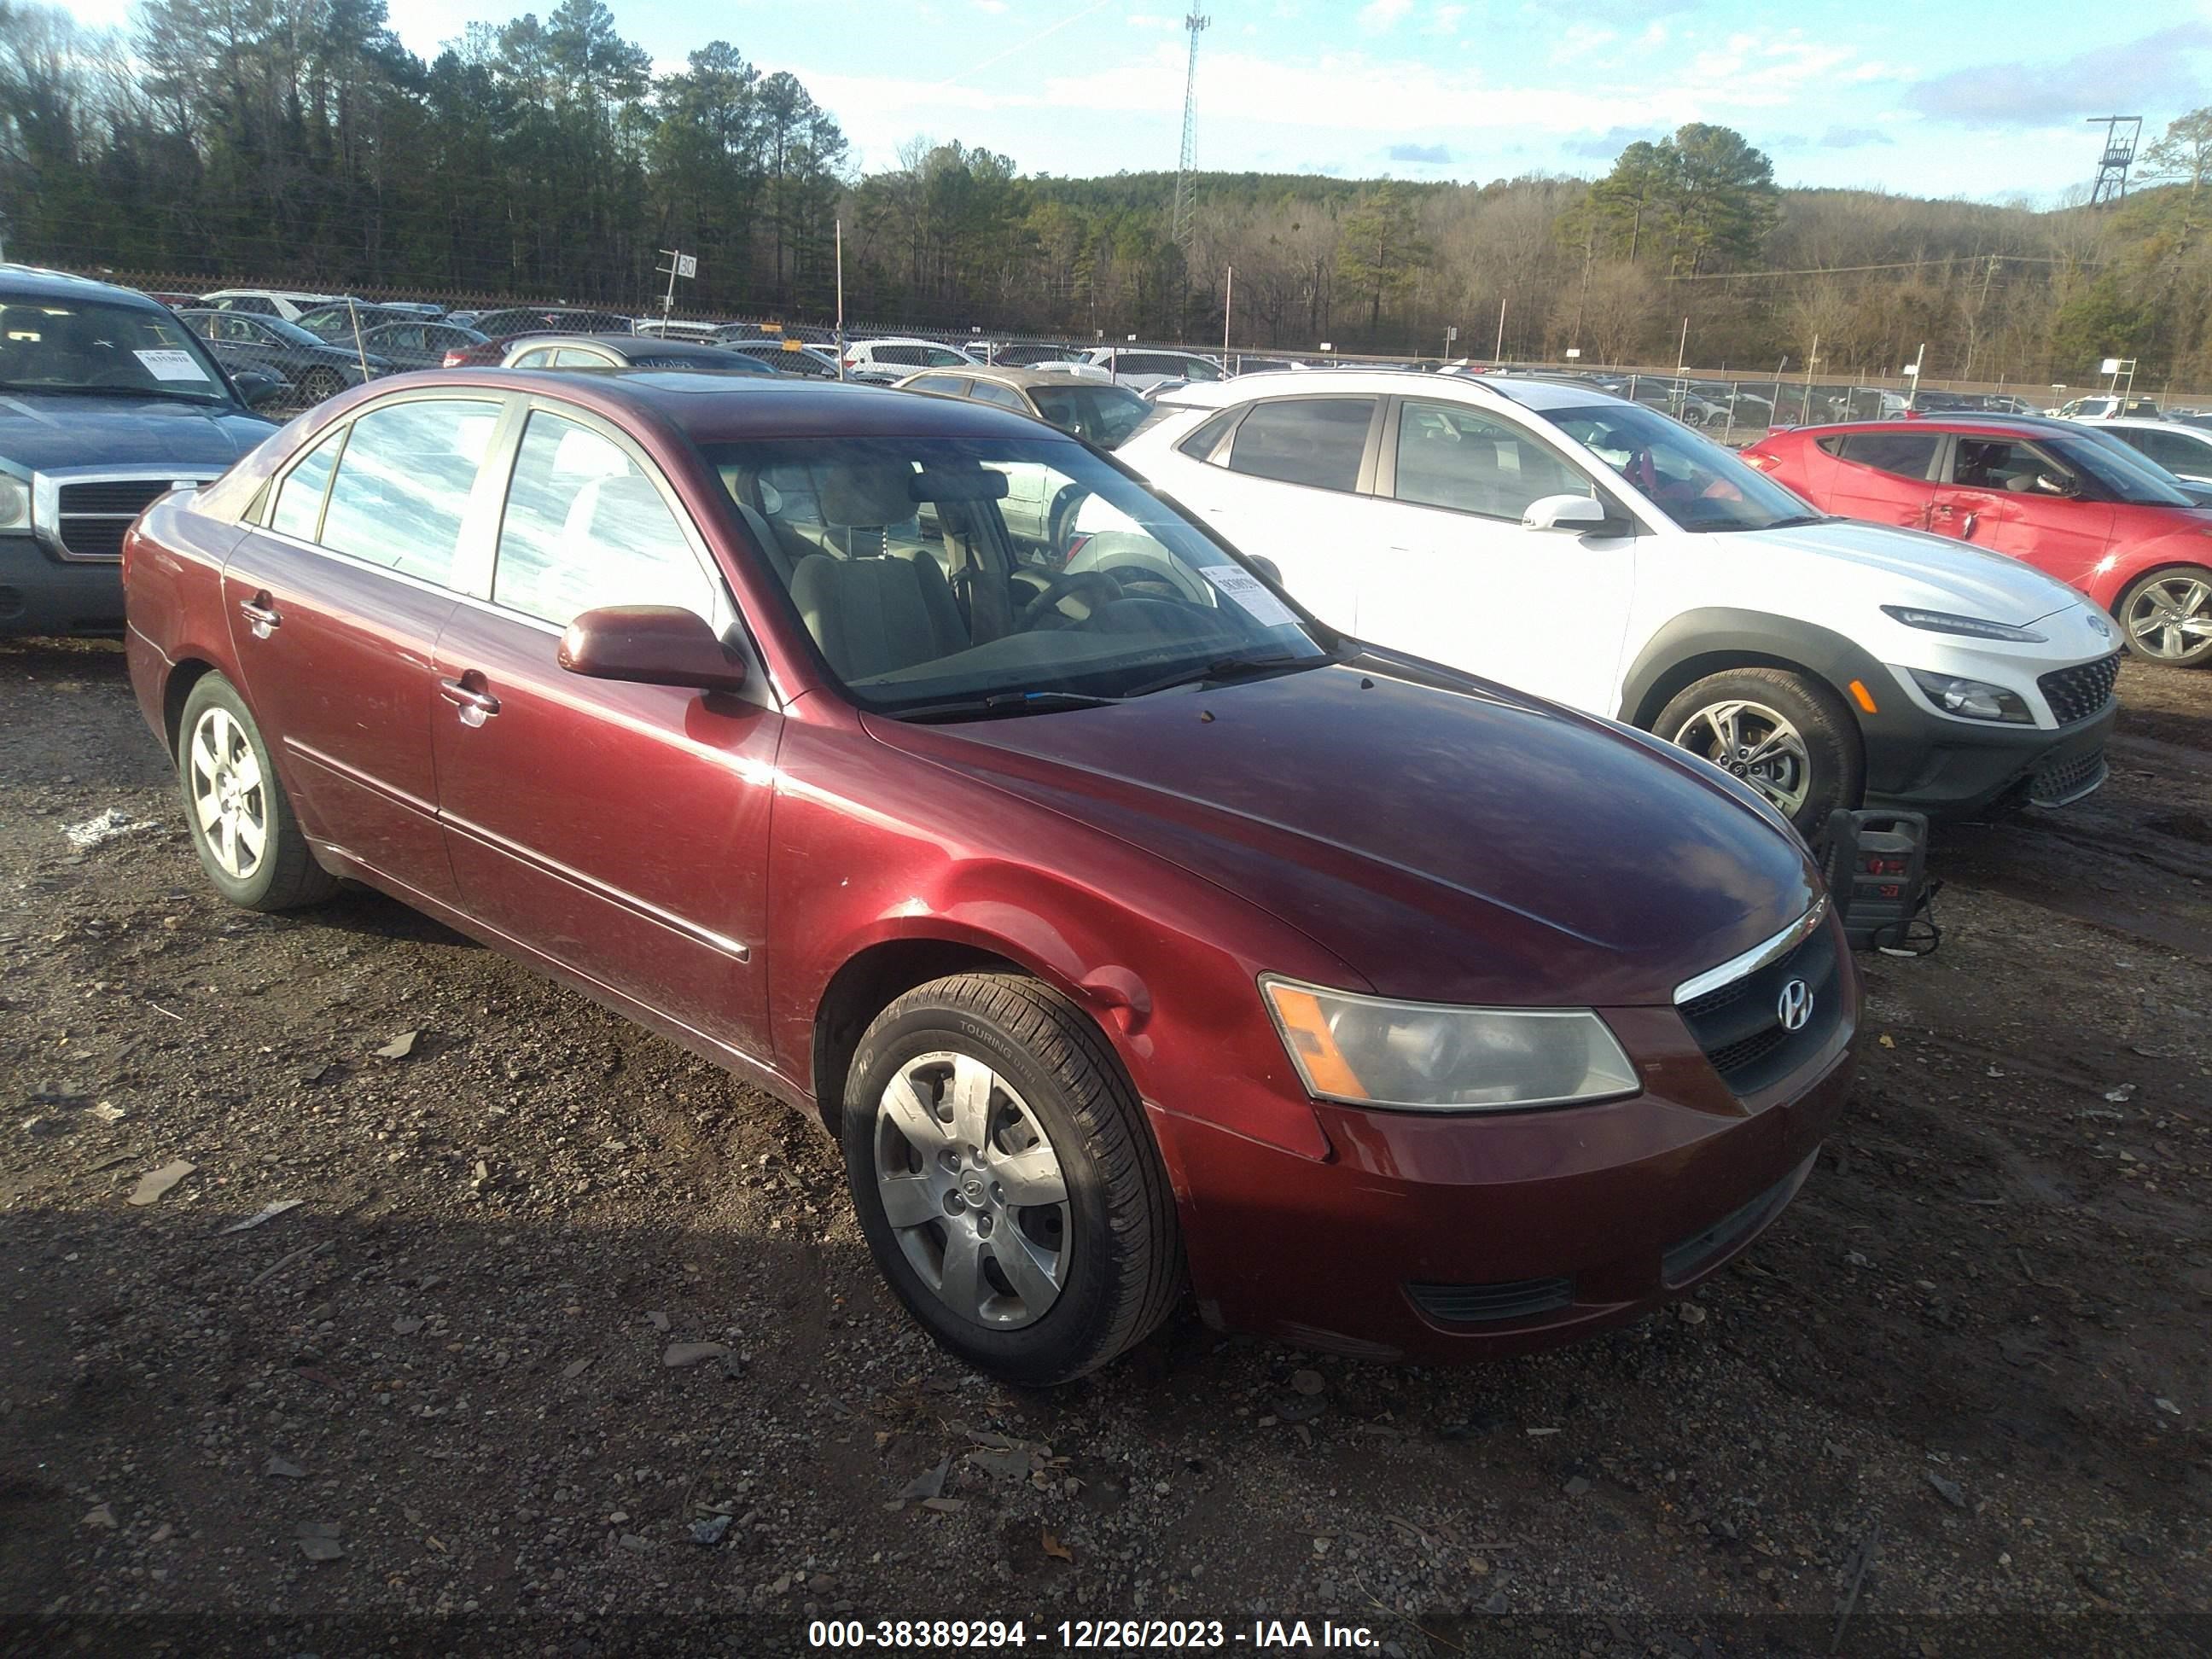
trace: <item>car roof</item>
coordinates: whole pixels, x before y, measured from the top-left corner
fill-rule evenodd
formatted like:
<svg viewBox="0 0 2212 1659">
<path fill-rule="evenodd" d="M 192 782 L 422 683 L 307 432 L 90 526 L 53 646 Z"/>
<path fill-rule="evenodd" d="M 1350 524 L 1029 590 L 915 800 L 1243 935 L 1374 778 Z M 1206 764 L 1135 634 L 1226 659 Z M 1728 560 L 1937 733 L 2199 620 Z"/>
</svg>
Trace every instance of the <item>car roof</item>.
<svg viewBox="0 0 2212 1659">
<path fill-rule="evenodd" d="M 1627 403 L 1588 383 L 1543 380 L 1532 378 L 1437 374 L 1408 368 L 1358 368 L 1332 370 L 1323 379 L 1269 377 L 1268 392 L 1303 398 L 1357 395 L 1409 395 L 1489 405 L 1508 404 L 1534 410 L 1582 407 L 1608 402 Z M 1159 402 L 1173 408 L 1224 409 L 1250 399 L 1255 394 L 1247 378 L 1238 377 L 1215 382 L 1195 382 L 1161 393 Z"/>
<path fill-rule="evenodd" d="M 1094 380 L 1071 376 L 1064 372 L 1039 371 L 1030 368 L 979 365 L 971 369 L 964 366 L 926 369 L 902 384 L 909 385 L 923 376 L 951 376 L 988 380 L 1025 390 L 1040 387 L 1064 389 L 1072 386 L 1137 395 L 1105 380 Z"/>
<path fill-rule="evenodd" d="M 2043 434 L 2055 435 L 2094 432 L 2096 428 L 2081 422 L 2057 417 L 2000 411 L 1945 410 L 1916 413 L 1903 420 L 1861 421 L 1808 424 L 1788 428 L 1792 436 L 1853 431 L 1888 431 L 1919 428 L 1947 432 L 1984 432 L 1993 434 Z"/>
<path fill-rule="evenodd" d="M 2212 440 L 2212 435 L 2186 422 L 2149 416 L 2119 416 L 2100 421 L 2092 430 L 2120 428 L 2187 433 L 2193 436 Z"/>
<path fill-rule="evenodd" d="M 596 344 L 620 352 L 636 351 L 657 356 L 682 357 L 708 363 L 726 361 L 730 354 L 726 348 L 694 341 L 665 338 L 660 336 L 606 332 L 549 332 L 510 341 L 511 349 L 532 349 L 565 344 Z"/>
<path fill-rule="evenodd" d="M 851 436 L 930 436 L 1049 439 L 1053 431 L 1028 416 L 965 398 L 908 395 L 891 388 L 793 376 L 739 376 L 677 369 L 571 374 L 560 370 L 486 368 L 433 370 L 382 378 L 369 384 L 377 394 L 399 390 L 434 391 L 470 387 L 541 392 L 550 382 L 559 382 L 564 396 L 613 420 L 637 415 L 672 426 L 700 442 L 788 437 Z"/>
<path fill-rule="evenodd" d="M 0 299 L 29 299 L 49 298 L 120 301 L 166 312 L 168 308 L 136 289 L 103 283 L 63 271 L 15 263 L 0 263 Z"/>
</svg>

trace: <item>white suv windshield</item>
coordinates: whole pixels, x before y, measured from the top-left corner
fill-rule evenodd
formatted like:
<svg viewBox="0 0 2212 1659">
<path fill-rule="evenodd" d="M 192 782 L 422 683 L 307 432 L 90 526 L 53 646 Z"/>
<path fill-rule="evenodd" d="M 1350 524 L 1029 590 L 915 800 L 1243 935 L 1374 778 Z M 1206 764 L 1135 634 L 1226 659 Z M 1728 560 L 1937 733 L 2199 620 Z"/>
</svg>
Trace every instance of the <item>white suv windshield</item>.
<svg viewBox="0 0 2212 1659">
<path fill-rule="evenodd" d="M 1329 653 L 1275 592 L 1172 508 L 1080 445 L 1060 439 L 884 438 L 711 443 L 702 446 L 835 679 L 865 708 L 921 718 L 986 718 L 1116 699 L 1235 673 L 1281 672 L 1324 661 Z"/>
<path fill-rule="evenodd" d="M 1820 521 L 1823 517 L 1791 492 L 1745 464 L 1732 452 L 1662 415 L 1633 403 L 1612 403 L 1533 410 L 1575 440 L 1655 504 L 1680 529 L 1691 532 L 1756 531 Z"/>
</svg>

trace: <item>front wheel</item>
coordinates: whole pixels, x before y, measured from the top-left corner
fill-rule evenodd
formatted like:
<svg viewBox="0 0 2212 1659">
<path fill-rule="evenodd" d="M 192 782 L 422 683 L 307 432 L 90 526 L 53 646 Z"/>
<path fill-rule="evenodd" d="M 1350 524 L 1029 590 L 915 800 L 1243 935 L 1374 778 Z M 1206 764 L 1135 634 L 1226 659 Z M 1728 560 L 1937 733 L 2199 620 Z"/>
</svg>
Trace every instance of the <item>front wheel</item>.
<svg viewBox="0 0 2212 1659">
<path fill-rule="evenodd" d="M 2134 583 L 2120 600 L 2118 613 L 2129 648 L 2147 659 L 2178 666 L 2198 666 L 2212 660 L 2212 568 L 2184 566 L 2154 572 Z"/>
<path fill-rule="evenodd" d="M 1822 684 L 1798 674 L 1768 668 L 1742 668 L 1711 675 L 1688 686 L 1665 707 L 1654 726 L 1656 735 L 1704 757 L 1759 792 L 1794 825 L 1808 843 L 1817 843 L 1833 810 L 1856 806 L 1863 791 L 1863 757 L 1855 722 L 1838 698 Z"/>
<path fill-rule="evenodd" d="M 219 673 L 209 673 L 192 684 L 179 723 L 178 763 L 180 787 L 193 845 L 210 878 L 225 899 L 258 912 L 278 911 L 321 901 L 336 890 L 337 881 L 318 865 L 293 812 L 258 728 L 234 685 Z"/>
<path fill-rule="evenodd" d="M 878 1016 L 863 1036 L 848 1073 L 841 1134 L 850 1191 L 872 1254 L 896 1296 L 939 1345 L 973 1367 L 1014 1384 L 1049 1387 L 1102 1366 L 1147 1335 L 1170 1310 L 1183 1282 L 1180 1238 L 1173 1200 L 1134 1091 L 1104 1039 L 1073 1005 L 1040 982 L 1012 974 L 972 974 L 944 978 L 905 994 Z"/>
<path fill-rule="evenodd" d="M 321 403 L 336 395 L 345 387 L 346 382 L 343 376 L 329 368 L 319 368 L 308 371 L 301 376 L 298 383 L 301 395 L 306 404 L 310 406 Z"/>
</svg>

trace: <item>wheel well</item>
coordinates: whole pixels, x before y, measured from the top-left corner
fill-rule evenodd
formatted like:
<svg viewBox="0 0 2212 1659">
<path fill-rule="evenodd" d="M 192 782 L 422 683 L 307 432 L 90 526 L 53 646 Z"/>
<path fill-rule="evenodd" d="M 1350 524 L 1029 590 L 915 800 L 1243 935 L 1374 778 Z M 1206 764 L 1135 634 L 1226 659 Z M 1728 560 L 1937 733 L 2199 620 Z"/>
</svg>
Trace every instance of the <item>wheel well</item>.
<svg viewBox="0 0 2212 1659">
<path fill-rule="evenodd" d="M 981 948 L 937 939 L 902 939 L 883 942 L 859 953 L 839 969 L 824 994 L 815 1020 L 812 1073 L 815 1097 L 824 1124 L 834 1135 L 839 1131 L 848 1072 L 860 1038 L 875 1017 L 905 992 L 939 978 L 963 972 L 1028 972 L 1018 964 Z"/>
<path fill-rule="evenodd" d="M 1849 700 L 1822 675 L 1794 660 L 1777 655 L 1738 648 L 1691 657 L 1668 668 L 1645 692 L 1637 708 L 1627 716 L 1628 723 L 1648 732 L 1662 710 L 1686 687 L 1710 675 L 1739 668 L 1766 668 L 1795 674 L 1826 687 L 1850 710 Z"/>
<path fill-rule="evenodd" d="M 2212 560 L 2200 562 L 2175 558 L 2142 569 L 2128 577 L 2114 592 L 2106 613 L 2118 619 L 2122 604 L 2135 588 L 2149 579 L 2175 569 L 2203 568 L 2212 564 Z"/>
<path fill-rule="evenodd" d="M 164 724 L 169 752 L 173 757 L 178 753 L 181 733 L 181 721 L 185 705 L 193 687 L 203 677 L 215 671 L 213 664 L 192 658 L 179 660 L 172 669 L 164 688 Z"/>
</svg>

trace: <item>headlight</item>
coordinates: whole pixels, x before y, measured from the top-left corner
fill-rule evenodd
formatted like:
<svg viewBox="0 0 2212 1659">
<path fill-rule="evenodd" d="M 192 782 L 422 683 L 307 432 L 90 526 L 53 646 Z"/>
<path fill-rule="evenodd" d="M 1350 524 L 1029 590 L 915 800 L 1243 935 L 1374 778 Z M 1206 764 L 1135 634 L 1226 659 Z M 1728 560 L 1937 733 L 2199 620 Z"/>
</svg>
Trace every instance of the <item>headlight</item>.
<svg viewBox="0 0 2212 1659">
<path fill-rule="evenodd" d="M 2045 643 L 2047 636 L 2027 629 L 1988 620 L 1905 606 L 1884 605 L 1880 608 L 1887 616 L 1904 625 L 1925 631 L 2014 642 Z"/>
<path fill-rule="evenodd" d="M 12 477 L 0 475 L 0 533 L 24 533 L 31 530 L 29 491 L 27 485 Z"/>
<path fill-rule="evenodd" d="M 1316 1097 L 1370 1105 L 1425 1109 L 1495 1110 L 1563 1104 L 1633 1093 L 1641 1086 L 1634 1069 L 1607 1025 L 1591 1010 L 1503 1010 L 1396 1002 L 1265 977 L 1261 984 L 1281 1036 L 1310 1092 Z"/>
<path fill-rule="evenodd" d="M 1946 676 L 1915 669 L 1907 672 L 1936 708 L 1964 718 L 2033 725 L 2033 716 L 2021 698 L 2011 690 L 1975 680 Z"/>
</svg>

